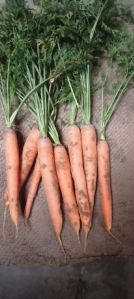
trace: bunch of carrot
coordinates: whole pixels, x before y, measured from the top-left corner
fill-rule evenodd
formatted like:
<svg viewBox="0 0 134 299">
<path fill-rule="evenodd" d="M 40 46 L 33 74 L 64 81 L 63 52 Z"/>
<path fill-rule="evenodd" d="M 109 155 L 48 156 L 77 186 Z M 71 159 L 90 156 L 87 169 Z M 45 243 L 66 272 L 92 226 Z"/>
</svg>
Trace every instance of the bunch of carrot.
<svg viewBox="0 0 134 299">
<path fill-rule="evenodd" d="M 61 237 L 63 225 L 63 212 L 61 206 L 61 197 L 71 224 L 79 240 L 81 225 L 84 232 L 85 242 L 84 249 L 86 249 L 87 238 L 93 223 L 93 215 L 97 182 L 97 173 L 100 188 L 102 209 L 105 227 L 110 234 L 112 229 L 112 198 L 110 164 L 110 152 L 105 132 L 108 124 L 118 104 L 126 90 L 134 75 L 133 71 L 126 74 L 120 84 L 107 109 L 104 109 L 103 91 L 104 87 L 102 85 L 102 102 L 101 125 L 99 133 L 99 140 L 97 140 L 97 134 L 96 129 L 92 123 L 92 92 L 91 88 L 92 66 L 91 60 L 83 70 L 77 72 L 77 79 L 72 80 L 73 75 L 70 77 L 66 69 L 64 60 L 59 45 L 58 46 L 62 65 L 65 79 L 64 83 L 68 86 L 67 100 L 71 98 L 70 105 L 71 110 L 70 115 L 69 124 L 65 130 L 67 149 L 61 142 L 59 133 L 56 126 L 58 108 L 57 108 L 59 100 L 62 96 L 61 89 L 58 85 L 57 80 L 57 76 L 52 76 L 51 71 L 46 68 L 45 61 L 41 62 L 39 56 L 35 58 L 36 63 L 32 61 L 32 65 L 26 65 L 26 69 L 27 73 L 25 77 L 27 84 L 28 92 L 26 96 L 24 91 L 15 89 L 14 82 L 10 73 L 10 63 L 9 61 L 6 81 L 1 77 L 1 81 L 0 98 L 4 113 L 7 129 L 4 139 L 5 158 L 6 162 L 7 186 L 4 195 L 5 209 L 9 207 L 11 218 L 18 232 L 20 209 L 20 194 L 34 165 L 31 182 L 27 195 L 24 213 L 24 218 L 29 219 L 35 198 L 42 178 L 48 205 L 50 216 L 56 236 L 63 250 L 64 250 Z M 29 133 L 24 145 L 20 157 L 17 136 L 14 127 L 14 123 L 17 116 L 24 104 L 25 104 L 35 117 L 37 124 Z M 89 38 L 90 48 L 94 48 L 92 43 L 100 17 L 108 1 L 104 1 L 91 29 Z M 78 110 L 81 110 L 83 118 L 80 128 L 76 122 Z M 15 100 L 16 94 L 20 102 L 15 109 Z M 74 89 L 79 86 L 78 90 Z"/>
<path fill-rule="evenodd" d="M 106 228 L 110 232 L 112 228 L 112 200 L 110 180 L 110 165 L 109 148 L 105 138 L 105 129 L 115 109 L 118 102 L 132 77 L 132 74 L 127 82 L 123 81 L 118 90 L 111 104 L 105 113 L 102 110 L 102 116 L 100 140 L 97 146 L 97 137 L 96 130 L 91 123 L 91 77 L 90 66 L 87 65 L 86 70 L 81 73 L 79 81 L 80 87 L 80 96 L 78 100 L 73 87 L 73 85 L 68 75 L 67 82 L 72 95 L 70 124 L 66 129 L 66 133 L 67 149 L 61 144 L 58 132 L 55 124 L 57 112 L 57 91 L 55 82 L 46 78 L 45 64 L 42 68 L 39 62 L 36 66 L 33 62 L 31 69 L 27 66 L 27 82 L 30 90 L 26 96 L 20 91 L 16 91 L 21 102 L 16 111 L 10 117 L 5 113 L 8 129 L 4 139 L 5 149 L 7 180 L 7 188 L 4 195 L 5 205 L 9 207 L 12 220 L 18 231 L 19 215 L 19 194 L 34 164 L 34 168 L 30 188 L 26 200 L 24 216 L 27 220 L 30 217 L 32 205 L 42 178 L 48 204 L 50 216 L 53 224 L 54 230 L 62 248 L 61 234 L 63 225 L 63 215 L 61 207 L 61 196 L 71 224 L 79 240 L 79 236 L 81 224 L 85 235 L 85 243 L 84 248 L 86 248 L 86 241 L 93 222 L 93 213 L 97 176 L 97 168 L 98 170 L 103 214 Z M 34 115 L 37 121 L 37 126 L 31 130 L 26 140 L 20 158 L 16 133 L 11 126 L 19 110 L 25 102 Z M 11 92 L 7 95 L 7 106 L 4 106 L 5 100 L 4 82 L 1 81 L 3 88 L 0 93 L 3 95 L 3 107 L 6 113 L 8 105 L 12 105 L 9 110 L 11 113 L 14 96 Z M 83 125 L 79 128 L 76 124 L 76 120 L 77 111 L 81 106 L 83 114 Z M 10 81 L 10 74 L 8 68 L 7 84 L 6 88 L 11 88 Z"/>
</svg>

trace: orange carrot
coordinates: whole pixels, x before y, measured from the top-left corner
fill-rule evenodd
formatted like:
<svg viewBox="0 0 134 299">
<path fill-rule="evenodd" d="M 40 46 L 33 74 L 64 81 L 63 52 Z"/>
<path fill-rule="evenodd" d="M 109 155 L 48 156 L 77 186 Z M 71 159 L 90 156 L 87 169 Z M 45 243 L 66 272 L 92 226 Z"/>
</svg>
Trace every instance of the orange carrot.
<svg viewBox="0 0 134 299">
<path fill-rule="evenodd" d="M 52 221 L 55 232 L 60 243 L 61 245 L 61 237 L 60 239 L 63 223 L 63 218 L 61 208 L 60 197 L 60 193 L 56 171 L 54 157 L 54 151 L 53 146 L 49 138 L 43 138 L 43 137 L 39 139 L 38 144 L 38 153 L 39 161 L 41 169 L 41 173 L 44 186 L 46 193 L 46 197 L 47 199 L 50 216 Z"/>
<path fill-rule="evenodd" d="M 4 140 L 5 153 L 6 163 L 7 184 L 8 192 L 8 196 L 9 206 L 11 218 L 16 227 L 16 230 L 18 230 L 19 216 L 19 169 L 20 165 L 19 158 L 19 151 L 17 137 L 15 131 L 12 129 L 8 129 L 5 135 Z"/>
<path fill-rule="evenodd" d="M 33 163 L 36 157 L 37 153 L 37 146 L 40 135 L 40 133 L 38 129 L 33 127 L 29 134 L 25 142 L 22 153 L 21 160 L 21 168 L 20 179 L 20 183 L 21 187 L 23 186 L 26 180 L 33 165 Z"/>
<path fill-rule="evenodd" d="M 81 219 L 85 235 L 85 239 L 86 239 L 91 226 L 91 208 L 89 203 L 89 199 L 87 189 L 86 180 L 84 171 L 83 167 L 82 146 L 81 135 L 80 130 L 76 125 L 72 125 L 68 127 L 67 132 L 67 145 L 68 147 L 71 166 L 72 175 L 74 180 L 75 190 L 77 202 Z"/>
<path fill-rule="evenodd" d="M 92 125 L 85 125 L 81 127 L 82 145 L 83 154 L 84 164 L 84 168 L 86 177 L 88 193 L 91 207 L 93 211 L 95 193 L 96 189 L 97 170 L 97 156 L 96 131 L 94 126 Z"/>
<path fill-rule="evenodd" d="M 99 184 L 101 195 L 101 201 L 103 214 L 104 220 L 105 225 L 108 231 L 111 231 L 112 225 L 112 199 L 111 190 L 110 171 L 110 159 L 109 148 L 108 144 L 106 140 L 100 140 L 98 143 L 98 168 Z"/>
<path fill-rule="evenodd" d="M 39 161 L 37 156 L 36 161 L 33 172 L 32 179 L 29 189 L 28 195 L 27 196 L 25 209 L 24 214 L 24 216 L 27 220 L 30 216 L 31 210 L 32 209 L 32 205 L 38 189 L 41 178 L 41 173 Z"/>
<path fill-rule="evenodd" d="M 66 150 L 64 146 L 60 144 L 54 147 L 54 153 L 56 168 L 59 184 L 63 198 L 64 205 L 73 228 L 76 232 L 79 239 L 80 221 L 80 220 L 74 192 L 73 186 L 73 182 L 70 168 L 70 164 L 68 155 Z"/>
</svg>

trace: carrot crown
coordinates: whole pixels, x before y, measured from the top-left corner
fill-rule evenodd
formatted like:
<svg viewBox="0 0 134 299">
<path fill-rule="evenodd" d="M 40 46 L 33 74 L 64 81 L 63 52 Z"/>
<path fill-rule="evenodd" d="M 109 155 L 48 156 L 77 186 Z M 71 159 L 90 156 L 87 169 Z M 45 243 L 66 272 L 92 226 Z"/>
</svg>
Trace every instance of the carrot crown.
<svg viewBox="0 0 134 299">
<path fill-rule="evenodd" d="M 56 121 L 57 111 L 57 110 L 55 106 L 53 106 L 53 107 L 49 121 L 49 133 L 55 145 L 61 144 L 60 143 L 59 135 L 55 124 Z"/>
</svg>

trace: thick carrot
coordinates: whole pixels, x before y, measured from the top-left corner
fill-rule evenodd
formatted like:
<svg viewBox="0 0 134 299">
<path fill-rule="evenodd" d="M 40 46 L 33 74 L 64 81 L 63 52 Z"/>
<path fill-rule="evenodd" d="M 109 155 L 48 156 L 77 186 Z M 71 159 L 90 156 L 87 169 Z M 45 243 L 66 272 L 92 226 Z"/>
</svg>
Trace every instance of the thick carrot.
<svg viewBox="0 0 134 299">
<path fill-rule="evenodd" d="M 81 127 L 82 145 L 83 154 L 84 164 L 84 168 L 86 177 L 88 193 L 91 207 L 93 211 L 95 193 L 96 189 L 97 170 L 97 156 L 96 131 L 94 126 L 92 125 L 85 125 Z"/>
<path fill-rule="evenodd" d="M 79 239 L 80 221 L 79 214 L 74 191 L 73 186 L 73 181 L 71 173 L 69 157 L 68 158 L 68 154 L 64 146 L 60 144 L 54 147 L 54 153 L 56 168 L 59 184 L 63 198 L 64 205 L 73 228 L 77 234 L 77 235 Z"/>
<path fill-rule="evenodd" d="M 103 213 L 104 221 L 106 227 L 108 231 L 110 231 L 112 227 L 112 197 L 111 190 L 110 171 L 110 157 L 109 148 L 108 144 L 106 140 L 100 140 L 98 143 L 98 168 L 99 184 L 101 195 L 101 201 Z"/>
<path fill-rule="evenodd" d="M 6 169 L 7 181 L 8 195 L 8 199 L 10 212 L 11 218 L 16 227 L 16 229 L 18 229 L 19 215 L 19 172 L 20 166 L 19 155 L 19 151 L 17 137 L 15 131 L 12 129 L 8 129 L 5 135 L 4 140 L 5 155 L 6 161 Z"/>
<path fill-rule="evenodd" d="M 54 151 L 53 146 L 49 138 L 43 138 L 43 137 L 39 139 L 38 144 L 38 153 L 39 161 L 41 169 L 41 173 L 44 186 L 46 193 L 46 197 L 47 199 L 50 216 L 50 217 L 52 221 L 55 232 L 60 243 L 61 243 L 61 237 L 60 239 L 63 223 L 63 218 L 61 208 L 60 197 L 60 193 L 56 171 L 54 157 Z"/>
<path fill-rule="evenodd" d="M 91 209 L 89 201 L 88 192 L 87 190 L 86 179 L 83 166 L 82 144 L 80 130 L 76 125 L 72 125 L 68 127 L 67 132 L 67 145 L 68 147 L 71 166 L 72 175 L 74 180 L 75 189 L 76 197 L 80 215 L 81 220 L 85 235 L 86 239 L 91 226 Z"/>
<path fill-rule="evenodd" d="M 40 133 L 38 129 L 34 127 L 30 132 L 25 142 L 22 153 L 21 160 L 21 166 L 20 179 L 20 183 L 21 187 L 22 187 L 26 180 L 33 165 L 33 163 L 36 157 L 37 153 L 37 146 L 40 135 Z"/>
<path fill-rule="evenodd" d="M 30 216 L 30 215 L 34 199 L 36 195 L 39 185 L 41 178 L 41 173 L 39 161 L 37 156 L 36 161 L 33 172 L 32 179 L 29 189 L 28 196 L 27 194 L 26 204 L 24 212 L 24 216 L 27 220 Z"/>
</svg>

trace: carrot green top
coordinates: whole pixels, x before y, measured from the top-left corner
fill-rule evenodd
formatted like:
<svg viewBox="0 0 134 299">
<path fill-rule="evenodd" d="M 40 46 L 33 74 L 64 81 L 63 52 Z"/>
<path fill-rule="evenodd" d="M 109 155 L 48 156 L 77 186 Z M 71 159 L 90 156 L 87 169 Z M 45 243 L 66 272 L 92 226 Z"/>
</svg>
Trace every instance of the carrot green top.
<svg viewBox="0 0 134 299">
<path fill-rule="evenodd" d="M 17 107 L 15 110 L 15 94 L 19 94 L 19 92 L 15 90 L 15 86 L 14 82 L 10 76 L 10 62 L 9 60 L 7 72 L 7 77 L 5 81 L 0 73 L 0 85 L 1 83 L 0 92 L 0 99 L 1 103 L 4 113 L 7 127 L 9 128 L 12 127 L 13 124 L 17 115 L 21 109 L 23 105 L 33 93 L 37 91 L 37 89 L 41 87 L 45 82 L 47 80 L 43 80 L 41 81 L 30 90 L 25 96 L 21 94 L 21 102 Z"/>
<path fill-rule="evenodd" d="M 126 73 L 115 93 L 109 106 L 105 109 L 104 108 L 104 87 L 102 87 L 102 103 L 101 120 L 100 137 L 101 140 L 105 140 L 106 138 L 105 133 L 107 126 L 109 123 L 113 114 L 115 111 L 117 107 L 117 105 L 122 98 L 123 95 L 126 91 L 129 85 L 129 84 L 134 76 L 134 71 L 130 74 L 129 75 L 127 71 Z"/>
</svg>

